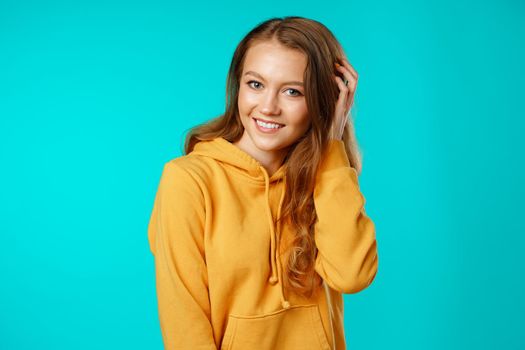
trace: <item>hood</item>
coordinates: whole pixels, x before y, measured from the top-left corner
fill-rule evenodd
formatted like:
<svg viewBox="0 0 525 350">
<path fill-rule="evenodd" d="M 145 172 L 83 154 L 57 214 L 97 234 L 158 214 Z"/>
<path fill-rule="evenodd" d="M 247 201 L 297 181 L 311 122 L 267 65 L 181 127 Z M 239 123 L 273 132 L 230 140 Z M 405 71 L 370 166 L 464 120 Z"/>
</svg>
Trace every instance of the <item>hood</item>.
<svg viewBox="0 0 525 350">
<path fill-rule="evenodd" d="M 282 275 L 282 267 L 280 261 L 277 257 L 276 232 L 272 215 L 271 210 L 269 194 L 270 184 L 278 181 L 282 179 L 284 183 L 278 206 L 277 214 L 278 218 L 281 214 L 281 210 L 286 188 L 285 166 L 283 164 L 271 177 L 261 163 L 232 143 L 222 137 L 218 137 L 212 140 L 202 141 L 197 143 L 191 153 L 194 154 L 212 158 L 235 167 L 253 180 L 261 182 L 261 185 L 264 185 L 265 191 L 267 217 L 270 228 L 270 260 L 271 274 L 267 282 L 273 284 L 280 283 L 280 293 L 282 306 L 286 309 L 290 307 L 290 303 L 285 299 L 284 292 L 284 287 Z"/>
</svg>

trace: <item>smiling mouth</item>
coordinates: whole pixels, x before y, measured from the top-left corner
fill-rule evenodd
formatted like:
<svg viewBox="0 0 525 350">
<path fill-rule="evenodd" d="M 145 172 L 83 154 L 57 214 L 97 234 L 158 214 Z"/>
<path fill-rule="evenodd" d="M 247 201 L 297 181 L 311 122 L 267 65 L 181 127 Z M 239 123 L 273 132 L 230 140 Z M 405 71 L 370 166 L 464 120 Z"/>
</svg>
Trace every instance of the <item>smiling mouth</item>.
<svg viewBox="0 0 525 350">
<path fill-rule="evenodd" d="M 281 128 L 285 126 L 286 125 L 279 123 L 273 122 L 269 122 L 264 120 L 252 117 L 254 120 L 262 122 L 268 124 L 272 124 L 280 126 L 278 127 Z"/>
</svg>

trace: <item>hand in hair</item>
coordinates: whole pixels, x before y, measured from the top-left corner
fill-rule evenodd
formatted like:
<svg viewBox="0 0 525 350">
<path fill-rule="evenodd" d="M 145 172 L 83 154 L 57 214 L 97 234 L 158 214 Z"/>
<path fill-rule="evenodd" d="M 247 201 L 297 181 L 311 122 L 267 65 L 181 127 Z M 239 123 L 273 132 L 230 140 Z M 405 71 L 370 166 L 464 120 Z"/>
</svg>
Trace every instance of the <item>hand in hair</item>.
<svg viewBox="0 0 525 350">
<path fill-rule="evenodd" d="M 330 134 L 330 138 L 342 140 L 344 128 L 351 108 L 353 103 L 357 82 L 358 75 L 354 68 L 350 64 L 346 58 L 341 59 L 342 65 L 335 63 L 336 69 L 344 76 L 347 81 L 347 86 L 338 75 L 335 75 L 335 80 L 340 90 L 339 96 L 336 105 L 335 113 Z"/>
</svg>

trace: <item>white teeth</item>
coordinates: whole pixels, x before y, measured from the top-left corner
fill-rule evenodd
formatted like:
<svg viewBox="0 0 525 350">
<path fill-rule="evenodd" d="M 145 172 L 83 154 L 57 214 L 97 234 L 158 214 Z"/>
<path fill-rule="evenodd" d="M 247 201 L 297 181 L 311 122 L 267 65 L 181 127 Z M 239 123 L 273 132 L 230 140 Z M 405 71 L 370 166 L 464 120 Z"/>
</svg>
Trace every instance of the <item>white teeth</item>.
<svg viewBox="0 0 525 350">
<path fill-rule="evenodd" d="M 283 127 L 280 125 L 269 123 L 262 122 L 258 120 L 256 120 L 257 124 L 265 128 L 268 128 L 275 129 Z"/>
</svg>

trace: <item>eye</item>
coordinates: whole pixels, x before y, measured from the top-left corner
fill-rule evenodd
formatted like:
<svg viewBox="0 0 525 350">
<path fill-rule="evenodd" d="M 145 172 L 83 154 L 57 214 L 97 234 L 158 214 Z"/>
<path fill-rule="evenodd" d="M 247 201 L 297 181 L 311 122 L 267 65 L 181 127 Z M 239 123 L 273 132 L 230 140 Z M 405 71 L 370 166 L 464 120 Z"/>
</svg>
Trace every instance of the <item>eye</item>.
<svg viewBox="0 0 525 350">
<path fill-rule="evenodd" d="M 287 89 L 287 91 L 294 91 L 296 94 L 290 96 L 301 96 L 302 94 L 299 90 L 293 89 Z"/>
<path fill-rule="evenodd" d="M 253 80 L 249 81 L 248 80 L 247 84 L 252 87 L 255 87 L 251 84 L 253 83 L 261 85 L 260 82 Z M 257 89 L 257 87 L 254 88 Z"/>
<path fill-rule="evenodd" d="M 251 80 L 247 82 L 247 85 L 257 90 L 262 84 L 259 82 L 255 80 Z M 292 91 L 293 93 L 288 96 L 297 97 L 302 95 L 302 94 L 299 90 L 293 89 L 290 88 L 285 91 Z"/>
</svg>

